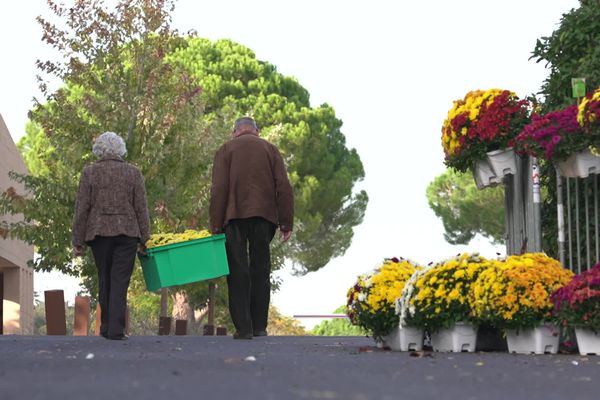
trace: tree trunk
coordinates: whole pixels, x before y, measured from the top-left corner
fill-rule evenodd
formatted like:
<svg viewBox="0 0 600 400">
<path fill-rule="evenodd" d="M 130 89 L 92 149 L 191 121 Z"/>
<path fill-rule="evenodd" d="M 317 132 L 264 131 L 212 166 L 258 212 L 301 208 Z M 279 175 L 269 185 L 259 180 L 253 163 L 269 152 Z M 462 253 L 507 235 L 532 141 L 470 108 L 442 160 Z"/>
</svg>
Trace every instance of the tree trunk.
<svg viewBox="0 0 600 400">
<path fill-rule="evenodd" d="M 160 317 L 167 317 L 168 315 L 168 298 L 169 292 L 168 288 L 162 288 L 160 293 L 161 297 L 160 302 Z"/>
</svg>

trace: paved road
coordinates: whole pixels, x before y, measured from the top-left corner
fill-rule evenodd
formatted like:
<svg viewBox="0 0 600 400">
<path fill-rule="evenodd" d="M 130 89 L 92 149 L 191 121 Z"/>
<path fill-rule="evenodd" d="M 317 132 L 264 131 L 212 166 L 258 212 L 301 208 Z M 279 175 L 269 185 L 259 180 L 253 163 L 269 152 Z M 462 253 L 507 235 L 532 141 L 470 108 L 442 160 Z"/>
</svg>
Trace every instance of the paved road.
<svg viewBox="0 0 600 400">
<path fill-rule="evenodd" d="M 571 355 L 513 355 L 505 353 L 425 353 L 423 357 L 375 349 L 370 339 L 355 337 L 267 337 L 246 341 L 235 341 L 230 337 L 195 337 L 191 336 L 133 337 L 128 341 L 110 341 L 97 337 L 46 337 L 0 336 L 0 400 L 27 399 L 247 399 L 328 399 L 359 400 L 382 399 L 478 399 L 493 400 L 518 399 L 537 400 L 563 399 L 575 400 L 600 399 L 600 357 Z"/>
</svg>

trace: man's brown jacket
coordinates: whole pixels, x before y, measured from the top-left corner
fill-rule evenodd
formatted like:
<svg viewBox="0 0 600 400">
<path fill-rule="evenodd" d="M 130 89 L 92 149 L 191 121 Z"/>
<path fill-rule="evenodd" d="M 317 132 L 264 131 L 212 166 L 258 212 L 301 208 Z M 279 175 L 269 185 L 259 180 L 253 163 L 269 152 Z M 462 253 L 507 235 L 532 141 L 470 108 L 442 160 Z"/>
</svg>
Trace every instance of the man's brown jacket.
<svg viewBox="0 0 600 400">
<path fill-rule="evenodd" d="M 212 176 L 210 211 L 210 228 L 213 233 L 222 233 L 229 220 L 254 217 L 261 217 L 279 226 L 282 231 L 291 231 L 293 227 L 293 211 L 294 207 L 293 192 L 282 157 L 277 147 L 252 133 L 243 133 L 239 136 L 222 145 L 215 155 Z"/>
</svg>

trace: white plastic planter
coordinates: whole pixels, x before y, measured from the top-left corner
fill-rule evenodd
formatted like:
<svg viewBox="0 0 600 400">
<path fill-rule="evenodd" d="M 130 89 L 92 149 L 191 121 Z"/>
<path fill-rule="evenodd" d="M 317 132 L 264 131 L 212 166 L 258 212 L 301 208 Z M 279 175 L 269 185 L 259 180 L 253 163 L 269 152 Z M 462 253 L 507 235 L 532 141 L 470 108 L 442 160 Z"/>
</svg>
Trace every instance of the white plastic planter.
<svg viewBox="0 0 600 400">
<path fill-rule="evenodd" d="M 414 327 L 397 327 L 388 335 L 383 338 L 387 346 L 394 351 L 418 351 L 422 350 L 423 346 L 424 331 L 422 329 Z"/>
<path fill-rule="evenodd" d="M 592 174 L 600 174 L 600 157 L 593 155 L 588 148 L 581 152 L 573 154 L 563 161 L 557 163 L 558 170 L 562 176 L 572 178 L 585 178 Z"/>
<path fill-rule="evenodd" d="M 583 328 L 575 328 L 576 335 L 579 351 L 581 355 L 587 355 L 591 354 L 600 355 L 600 333 L 594 333 L 592 330 Z"/>
<path fill-rule="evenodd" d="M 556 325 L 545 324 L 535 328 L 516 331 L 517 330 L 507 330 L 507 342 L 509 353 L 529 354 L 533 353 L 538 354 L 556 354 L 558 350 L 559 344 L 560 329 Z"/>
<path fill-rule="evenodd" d="M 514 148 L 507 148 L 499 150 L 492 151 L 487 153 L 487 158 L 492 170 L 497 177 L 502 177 L 509 174 L 517 174 L 517 157 L 513 149 Z"/>
<path fill-rule="evenodd" d="M 492 187 L 497 185 L 501 183 L 502 179 L 496 176 L 487 160 L 481 160 L 476 162 L 473 166 L 472 170 L 474 179 L 476 183 L 477 189 L 483 189 L 487 187 Z"/>
<path fill-rule="evenodd" d="M 454 327 L 447 329 L 443 329 L 437 332 L 431 334 L 431 343 L 434 351 L 441 352 L 474 352 L 476 347 L 477 331 L 475 327 L 471 324 L 458 322 Z"/>
</svg>

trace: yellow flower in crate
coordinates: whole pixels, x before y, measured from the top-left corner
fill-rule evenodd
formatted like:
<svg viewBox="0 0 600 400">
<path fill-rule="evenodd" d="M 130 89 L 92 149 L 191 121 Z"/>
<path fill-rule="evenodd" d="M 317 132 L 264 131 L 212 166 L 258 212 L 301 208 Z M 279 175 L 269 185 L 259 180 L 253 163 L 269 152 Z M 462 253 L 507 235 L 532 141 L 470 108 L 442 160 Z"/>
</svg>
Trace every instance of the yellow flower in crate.
<svg viewBox="0 0 600 400">
<path fill-rule="evenodd" d="M 199 231 L 195 230 L 186 230 L 182 233 L 167 233 L 153 234 L 150 238 L 146 243 L 146 248 L 152 248 L 187 241 L 204 238 L 211 236 L 210 232 L 207 230 L 203 230 Z"/>
<path fill-rule="evenodd" d="M 390 333 L 398 324 L 398 317 L 395 312 L 395 302 L 402 292 L 405 283 L 420 266 L 408 260 L 399 258 L 386 259 L 382 265 L 370 273 L 359 277 L 356 284 L 348 290 L 347 301 L 348 315 L 352 323 L 361 327 L 370 333 L 374 338 L 378 339 Z"/>
<path fill-rule="evenodd" d="M 474 285 L 469 301 L 475 317 L 479 319 L 490 323 L 498 328 L 513 329 L 531 328 L 537 326 L 542 322 L 551 318 L 552 305 L 550 301 L 550 294 L 555 290 L 567 284 L 573 276 L 572 272 L 562 267 L 558 261 L 541 253 L 528 253 L 521 255 L 510 256 L 505 261 L 497 260 L 492 262 L 492 266 L 480 274 Z"/>
<path fill-rule="evenodd" d="M 400 325 L 405 326 L 413 326 L 420 327 L 434 331 L 451 326 L 460 321 L 467 322 L 472 318 L 468 302 L 469 293 L 472 285 L 477 279 L 479 273 L 489 267 L 490 262 L 477 254 L 471 254 L 465 253 L 439 263 L 430 265 L 426 268 L 416 272 L 406 284 L 401 295 L 396 304 L 396 311 L 400 318 Z"/>
</svg>

